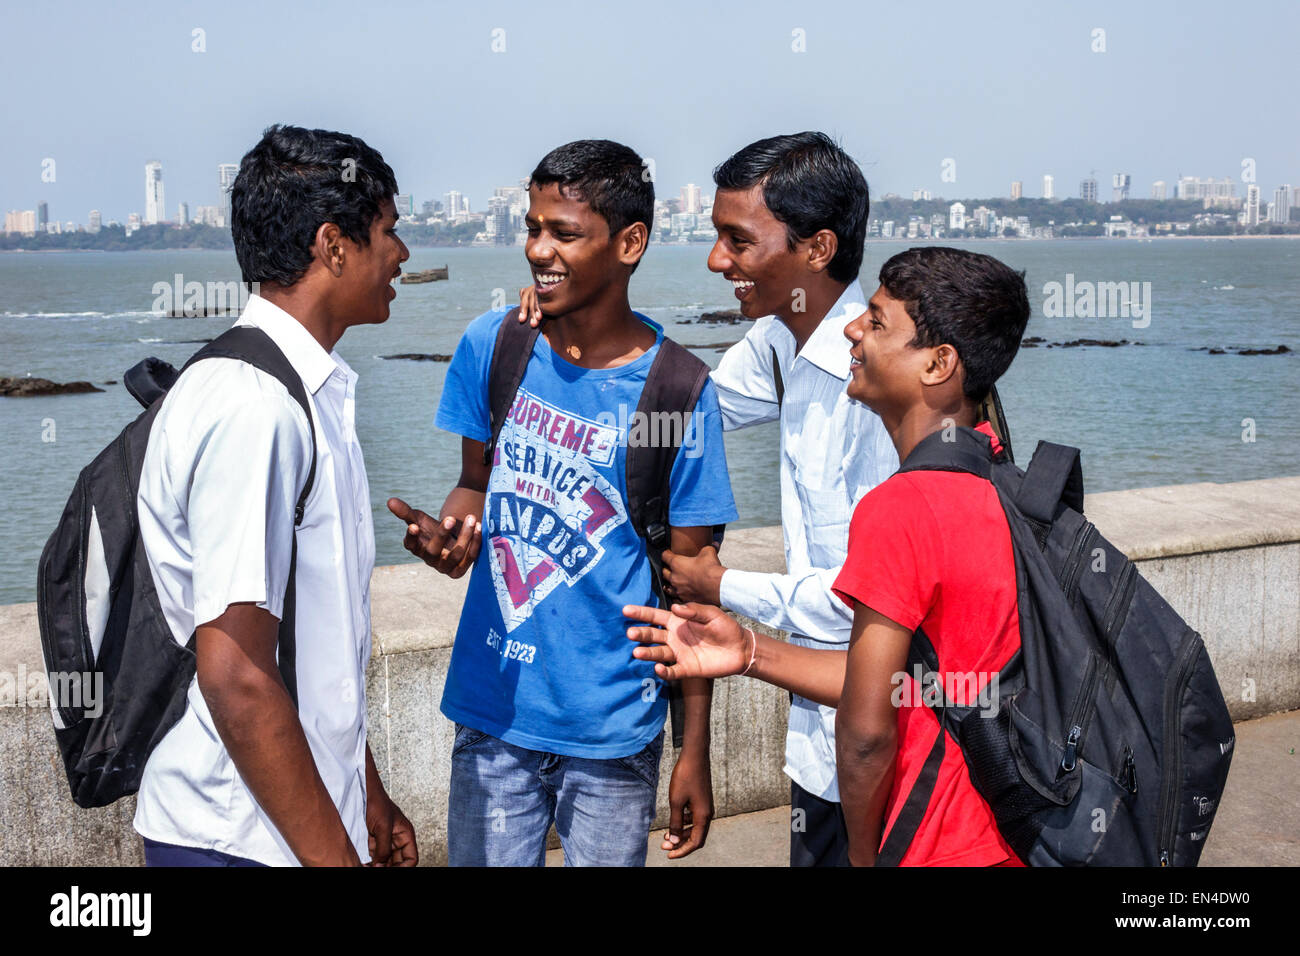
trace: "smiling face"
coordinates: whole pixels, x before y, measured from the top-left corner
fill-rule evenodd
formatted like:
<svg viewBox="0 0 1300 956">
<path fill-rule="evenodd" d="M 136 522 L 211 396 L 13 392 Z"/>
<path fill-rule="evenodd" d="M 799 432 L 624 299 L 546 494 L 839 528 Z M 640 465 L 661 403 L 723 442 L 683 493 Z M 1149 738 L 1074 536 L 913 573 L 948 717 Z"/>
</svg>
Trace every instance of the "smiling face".
<svg viewBox="0 0 1300 956">
<path fill-rule="evenodd" d="M 344 284 L 338 303 L 338 313 L 349 317 L 349 324 L 379 324 L 389 319 L 391 303 L 397 292 L 391 282 L 401 274 L 400 265 L 409 258 L 409 250 L 396 233 L 397 211 L 392 198 L 381 201 L 379 215 L 371 222 L 368 245 L 360 245 L 342 236 L 339 241 L 346 244 L 345 267 L 341 278 Z"/>
<path fill-rule="evenodd" d="M 919 401 L 924 386 L 922 379 L 931 363 L 933 349 L 910 346 L 916 334 L 916 326 L 906 309 L 904 302 L 891 296 L 882 285 L 871 297 L 866 311 L 847 325 L 843 333 L 851 344 L 850 382 L 846 394 L 866 405 L 883 418 L 892 418 Z"/>
<path fill-rule="evenodd" d="M 771 213 L 763 199 L 762 184 L 746 189 L 718 189 L 711 216 L 719 236 L 708 257 L 708 268 L 731 281 L 743 315 L 751 319 L 773 314 L 785 317 L 792 307 L 795 289 L 805 285 L 807 253 L 798 242 L 794 251 L 789 248 L 787 227 Z"/>
<path fill-rule="evenodd" d="M 525 244 L 525 254 L 530 266 L 540 307 L 547 316 L 564 315 L 593 304 L 614 291 L 644 250 L 644 243 L 630 243 L 638 248 L 629 251 L 628 232 L 644 233 L 644 226 L 635 224 L 611 237 L 608 222 L 586 202 L 568 195 L 557 182 L 540 186 L 534 184 L 529 187 L 529 209 L 525 219 L 528 237 Z"/>
</svg>

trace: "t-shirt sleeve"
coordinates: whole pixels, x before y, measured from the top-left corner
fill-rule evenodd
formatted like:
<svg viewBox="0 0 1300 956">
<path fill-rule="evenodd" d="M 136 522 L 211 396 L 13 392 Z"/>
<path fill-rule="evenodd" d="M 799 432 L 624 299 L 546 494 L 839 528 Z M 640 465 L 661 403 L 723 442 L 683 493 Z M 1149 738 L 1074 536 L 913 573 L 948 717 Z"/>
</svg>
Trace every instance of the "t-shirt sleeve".
<svg viewBox="0 0 1300 956">
<path fill-rule="evenodd" d="M 229 605 L 244 602 L 255 603 L 281 618 L 293 543 L 295 506 L 310 469 L 311 444 L 305 415 L 288 395 L 281 399 L 260 397 L 229 408 L 195 437 L 195 454 L 187 504 L 187 519 L 193 556 L 192 579 L 195 626 L 220 618 Z"/>
<path fill-rule="evenodd" d="M 670 477 L 669 521 L 673 527 L 697 527 L 728 523 L 738 518 L 729 478 L 721 418 L 716 391 L 711 382 L 706 382 L 683 434 L 683 443 L 676 458 Z"/>
<path fill-rule="evenodd" d="M 857 505 L 850 526 L 847 557 L 832 590 L 851 607 L 862 603 L 907 629 L 915 630 L 928 615 L 938 596 L 942 541 L 941 532 L 925 498 L 908 475 L 897 475 L 868 492 Z"/>
<path fill-rule="evenodd" d="M 496 312 L 482 315 L 470 323 L 457 346 L 446 375 L 435 420 L 437 427 L 477 441 L 487 442 L 491 435 L 491 425 L 488 390 L 490 366 L 498 330 L 504 313 Z"/>
</svg>

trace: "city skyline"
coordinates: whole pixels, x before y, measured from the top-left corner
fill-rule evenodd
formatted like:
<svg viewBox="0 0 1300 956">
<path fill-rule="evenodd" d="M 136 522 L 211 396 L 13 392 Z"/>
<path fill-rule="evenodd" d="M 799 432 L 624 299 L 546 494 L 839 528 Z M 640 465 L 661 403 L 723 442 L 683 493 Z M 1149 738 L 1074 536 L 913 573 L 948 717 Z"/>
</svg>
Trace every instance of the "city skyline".
<svg viewBox="0 0 1300 956">
<path fill-rule="evenodd" d="M 558 143 L 591 135 L 618 139 L 655 162 L 659 182 L 711 184 L 711 169 L 734 150 L 763 135 L 812 128 L 828 131 L 861 164 L 875 194 L 925 189 L 936 195 L 999 196 L 1013 179 L 1032 187 L 1051 174 L 1061 197 L 1095 170 L 1131 174 L 1134 196 L 1184 175 L 1239 178 L 1248 159 L 1265 194 L 1299 176 L 1289 168 L 1300 154 L 1296 125 L 1273 122 L 1279 101 L 1297 86 L 1288 22 L 1300 27 L 1300 10 L 1274 3 L 1252 13 L 1269 31 L 1187 31 L 1212 5 L 1092 3 L 1082 12 L 1003 3 L 997 16 L 948 3 L 867 12 L 837 4 L 805 8 L 763 2 L 727 9 L 669 2 L 648 24 L 639 13 L 560 2 L 565 31 L 539 30 L 529 5 L 508 2 L 446 18 L 438 6 L 397 5 L 348 31 L 359 51 L 384 50 L 374 67 L 320 86 L 313 67 L 324 40 L 353 9 L 337 2 L 295 12 L 235 0 L 204 12 L 146 2 L 129 26 L 96 4 L 73 4 L 73 15 L 54 18 L 40 8 L 17 8 L 8 15 L 10 33 L 34 47 L 61 49 L 59 69 L 37 69 L 15 57 L 4 60 L 8 121 L 23 135 L 8 138 L 0 159 L 0 209 L 29 209 L 44 200 L 62 221 L 98 207 L 106 220 L 146 213 L 137 186 L 140 164 L 157 158 L 166 170 L 167 216 L 175 215 L 178 198 L 194 207 L 219 202 L 210 171 L 214 161 L 236 162 L 272 121 L 331 127 L 360 135 L 386 155 L 404 195 L 439 196 L 454 187 L 483 207 L 497 184 L 513 181 Z M 587 74 L 619 76 L 626 62 L 655 62 L 652 74 L 601 84 L 568 81 Z M 1144 109 L 1119 109 L 1140 91 Z M 150 110 L 137 109 L 141 89 L 150 90 Z M 46 159 L 57 164 L 57 177 L 43 178 Z M 392 22 L 403 23 L 394 46 Z"/>
</svg>

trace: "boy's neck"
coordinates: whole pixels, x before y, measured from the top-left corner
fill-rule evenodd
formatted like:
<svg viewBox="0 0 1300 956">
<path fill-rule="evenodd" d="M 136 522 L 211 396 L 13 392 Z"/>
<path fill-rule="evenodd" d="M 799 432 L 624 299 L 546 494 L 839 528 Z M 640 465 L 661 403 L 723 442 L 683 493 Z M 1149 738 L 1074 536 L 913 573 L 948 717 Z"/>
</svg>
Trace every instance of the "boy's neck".
<svg viewBox="0 0 1300 956">
<path fill-rule="evenodd" d="M 787 326 L 796 339 L 796 355 L 811 337 L 827 316 L 831 309 L 842 295 L 848 284 L 835 281 L 823 273 L 810 275 L 800 300 L 796 300 L 795 290 L 791 290 L 790 300 L 787 305 L 775 314 Z M 800 311 L 793 310 L 796 303 L 802 306 Z"/>
<path fill-rule="evenodd" d="M 549 319 L 542 327 L 542 332 L 553 351 L 572 364 L 591 369 L 613 368 L 633 361 L 652 347 L 657 339 L 656 333 L 636 316 L 625 295 L 612 302 L 599 301 L 590 305 Z"/>
<path fill-rule="evenodd" d="M 963 427 L 974 428 L 977 422 L 977 406 L 963 397 L 940 408 L 922 404 L 914 405 L 898 418 L 881 417 L 896 449 L 900 463 L 904 462 L 917 445 L 930 435 L 950 427 Z"/>
</svg>

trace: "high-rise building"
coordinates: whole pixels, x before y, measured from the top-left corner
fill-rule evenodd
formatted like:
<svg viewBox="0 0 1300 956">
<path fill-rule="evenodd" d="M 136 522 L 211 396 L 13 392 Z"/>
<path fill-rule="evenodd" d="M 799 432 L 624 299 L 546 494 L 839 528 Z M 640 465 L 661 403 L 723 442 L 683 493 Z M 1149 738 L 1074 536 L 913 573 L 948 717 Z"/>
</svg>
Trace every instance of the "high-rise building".
<svg viewBox="0 0 1300 956">
<path fill-rule="evenodd" d="M 4 230 L 6 234 L 19 233 L 30 235 L 35 233 L 36 220 L 34 210 L 25 211 L 11 210 L 6 213 Z"/>
<path fill-rule="evenodd" d="M 446 221 L 450 223 L 455 221 L 460 218 L 461 210 L 461 203 L 462 195 L 459 191 L 451 190 L 445 194 L 444 201 Z"/>
<path fill-rule="evenodd" d="M 145 209 L 144 224 L 156 224 L 165 220 L 165 205 L 161 163 L 155 160 L 147 163 L 145 167 Z"/>
<path fill-rule="evenodd" d="M 1166 182 L 1162 180 L 1158 180 L 1152 184 L 1151 197 L 1154 200 L 1165 200 L 1167 197 L 1167 186 Z"/>
<path fill-rule="evenodd" d="M 1131 184 L 1131 175 L 1124 173 L 1117 173 L 1112 176 L 1112 202 L 1121 202 L 1128 200 Z"/>
<path fill-rule="evenodd" d="M 1178 179 L 1176 198 L 1183 199 L 1202 199 L 1206 207 L 1213 205 L 1235 206 L 1235 182 L 1227 176 L 1221 179 L 1210 178 L 1204 179 L 1189 176 L 1185 176 Z"/>
<path fill-rule="evenodd" d="M 1275 191 L 1274 199 L 1271 206 L 1272 210 L 1270 221 L 1281 224 L 1288 223 L 1290 219 L 1291 203 L 1291 186 L 1287 184 L 1279 187 Z"/>
<path fill-rule="evenodd" d="M 692 183 L 688 183 L 681 190 L 681 197 L 683 212 L 694 215 L 698 215 L 701 211 L 701 192 L 699 187 Z"/>
<path fill-rule="evenodd" d="M 101 212 L 97 209 L 91 209 L 88 215 L 88 220 L 87 231 L 93 233 L 98 233 L 102 227 Z"/>
<path fill-rule="evenodd" d="M 912 201 L 932 201 L 932 195 L 930 190 L 921 188 L 914 188 L 912 195 Z"/>
<path fill-rule="evenodd" d="M 1098 202 L 1098 184 L 1096 179 L 1091 176 L 1081 181 L 1080 186 L 1080 196 L 1083 201 L 1093 203 Z"/>
<path fill-rule="evenodd" d="M 1244 225 L 1249 226 L 1257 226 L 1260 222 L 1260 191 L 1257 184 L 1249 184 L 1247 190 L 1244 211 Z"/>
<path fill-rule="evenodd" d="M 185 227 L 189 222 L 189 213 L 188 204 L 185 202 L 181 202 L 178 207 L 178 224 Z"/>
<path fill-rule="evenodd" d="M 129 237 L 141 228 L 141 218 L 139 214 L 134 212 L 129 214 L 125 228 L 125 234 Z"/>
<path fill-rule="evenodd" d="M 395 194 L 394 200 L 398 217 L 414 215 L 414 203 L 412 194 Z"/>
<path fill-rule="evenodd" d="M 231 224 L 231 206 L 230 193 L 239 169 L 237 164 L 224 163 L 218 165 L 219 200 L 216 225 L 229 228 Z"/>
<path fill-rule="evenodd" d="M 433 217 L 438 208 L 442 205 L 434 200 L 426 200 L 422 203 L 421 210 L 421 217 L 426 220 Z"/>
<path fill-rule="evenodd" d="M 1047 199 L 1054 199 L 1054 177 L 1049 174 L 1043 176 L 1042 198 Z"/>
<path fill-rule="evenodd" d="M 1022 181 L 1012 181 L 1011 186 L 1011 193 L 1010 197 L 1013 201 L 1021 199 L 1023 194 L 1023 185 Z"/>
<path fill-rule="evenodd" d="M 37 203 L 36 217 L 38 231 L 45 231 L 49 223 L 48 206 L 47 202 L 42 201 Z"/>
<path fill-rule="evenodd" d="M 949 215 L 948 226 L 950 230 L 964 230 L 966 225 L 966 208 L 964 204 L 960 202 L 954 202 L 949 209 Z"/>
</svg>

